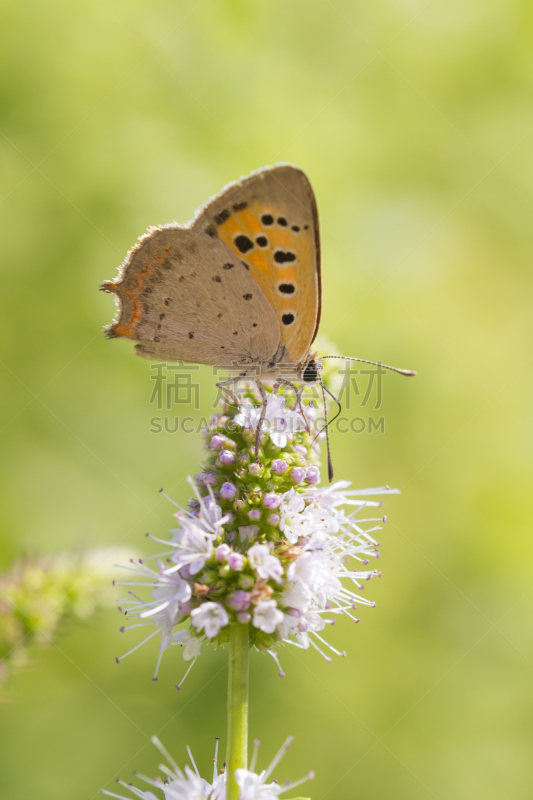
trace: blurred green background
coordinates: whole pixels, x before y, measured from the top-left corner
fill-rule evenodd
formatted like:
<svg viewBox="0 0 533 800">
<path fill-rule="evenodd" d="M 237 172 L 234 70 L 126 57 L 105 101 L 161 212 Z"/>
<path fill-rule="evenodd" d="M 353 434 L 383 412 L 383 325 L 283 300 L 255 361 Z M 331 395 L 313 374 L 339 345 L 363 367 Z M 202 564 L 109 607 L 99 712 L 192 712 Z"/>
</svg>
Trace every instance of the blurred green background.
<svg viewBox="0 0 533 800">
<path fill-rule="evenodd" d="M 157 494 L 161 485 L 183 504 L 188 496 L 187 475 L 199 471 L 201 436 L 150 432 L 150 363 L 135 357 L 131 343 L 105 340 L 100 331 L 115 313 L 111 298 L 97 291 L 99 281 L 113 278 L 127 250 L 148 225 L 190 219 L 196 208 L 228 182 L 265 164 L 286 160 L 304 167 L 316 190 L 322 226 L 324 293 L 323 331 L 342 352 L 420 370 L 414 382 L 389 374 L 384 381 L 385 433 L 333 434 L 336 475 L 363 487 L 389 483 L 403 490 L 385 509 L 390 521 L 381 537 L 383 578 L 366 589 L 378 603 L 356 628 L 343 620 L 329 637 L 349 655 L 328 665 L 316 653 L 280 652 L 287 677 L 281 682 L 270 658 L 252 657 L 251 735 L 261 737 L 263 765 L 288 733 L 297 739 L 279 771 L 281 780 L 316 769 L 312 800 L 531 798 L 533 716 L 531 430 L 532 149 L 533 17 L 530 3 L 507 0 L 383 0 L 377 3 L 310 0 L 98 0 L 7 3 L 2 3 L 1 88 L 1 433 L 2 567 L 26 549 L 45 553 L 83 545 L 148 550 L 143 533 L 165 534 L 173 508 Z M 58 640 L 10 684 L 11 702 L 0 706 L 2 798 L 93 799 L 119 775 L 129 779 L 133 768 L 155 775 L 158 757 L 148 738 L 157 733 L 182 764 L 188 742 L 203 770 L 210 771 L 214 735 L 225 735 L 226 653 L 206 649 L 180 694 L 173 688 L 185 665 L 174 649 L 164 659 L 159 684 L 150 682 L 157 646 L 152 642 L 117 667 L 112 660 L 135 640 L 118 634 L 120 618 L 113 609 Z M 215 391 L 209 369 L 201 368 L 202 404 L 197 416 L 208 415 Z"/>
</svg>

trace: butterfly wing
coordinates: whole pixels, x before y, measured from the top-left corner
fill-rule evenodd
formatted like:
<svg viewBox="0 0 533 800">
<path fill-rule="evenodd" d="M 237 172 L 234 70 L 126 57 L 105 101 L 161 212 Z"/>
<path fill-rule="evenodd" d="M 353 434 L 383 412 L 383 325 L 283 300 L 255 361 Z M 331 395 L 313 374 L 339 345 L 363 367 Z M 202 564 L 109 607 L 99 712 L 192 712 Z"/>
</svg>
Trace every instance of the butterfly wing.
<svg viewBox="0 0 533 800">
<path fill-rule="evenodd" d="M 202 230 L 213 239 L 224 243 L 232 254 L 247 265 L 250 274 L 259 286 L 274 312 L 281 331 L 281 344 L 275 360 L 298 365 L 306 358 L 319 326 L 321 301 L 319 228 L 315 197 L 308 179 L 300 169 L 290 165 L 281 164 L 257 172 L 229 186 L 202 210 L 192 227 Z"/>
<path fill-rule="evenodd" d="M 135 347 L 138 355 L 154 360 L 179 360 L 212 365 L 249 365 L 264 362 L 273 358 L 278 349 L 280 340 L 280 326 L 272 306 L 239 257 L 220 241 L 193 224 L 191 228 L 174 225 L 150 229 L 129 252 L 116 281 L 103 283 L 102 289 L 115 295 L 119 308 L 117 317 L 107 330 L 108 337 L 127 337 L 140 343 Z"/>
</svg>

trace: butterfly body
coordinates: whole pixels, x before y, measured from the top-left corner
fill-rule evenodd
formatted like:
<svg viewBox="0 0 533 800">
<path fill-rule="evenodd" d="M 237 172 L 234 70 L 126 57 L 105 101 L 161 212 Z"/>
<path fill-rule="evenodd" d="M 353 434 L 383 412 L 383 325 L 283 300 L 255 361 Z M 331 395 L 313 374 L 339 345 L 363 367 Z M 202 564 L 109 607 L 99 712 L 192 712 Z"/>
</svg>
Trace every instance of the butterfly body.
<svg viewBox="0 0 533 800">
<path fill-rule="evenodd" d="M 107 330 L 108 337 L 123 337 L 135 340 L 138 355 L 154 360 L 178 360 L 228 367 L 242 374 L 258 374 L 267 378 L 279 376 L 282 365 L 292 365 L 295 379 L 301 379 L 319 323 L 321 297 L 318 217 L 313 191 L 303 171 L 289 165 L 278 166 L 256 172 L 239 182 L 230 185 L 198 212 L 189 226 L 173 224 L 150 229 L 130 251 L 115 282 L 105 282 L 101 288 L 116 295 L 119 308 L 118 316 Z"/>
</svg>

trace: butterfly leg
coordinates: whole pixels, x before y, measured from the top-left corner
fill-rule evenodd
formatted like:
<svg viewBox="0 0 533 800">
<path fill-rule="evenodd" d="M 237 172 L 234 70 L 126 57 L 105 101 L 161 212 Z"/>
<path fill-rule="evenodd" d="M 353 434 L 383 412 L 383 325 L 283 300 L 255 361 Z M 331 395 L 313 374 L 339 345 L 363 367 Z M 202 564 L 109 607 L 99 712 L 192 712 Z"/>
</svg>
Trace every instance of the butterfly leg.
<svg viewBox="0 0 533 800">
<path fill-rule="evenodd" d="M 241 378 L 237 377 L 222 382 L 216 383 L 216 387 L 222 392 L 225 401 L 227 405 L 234 404 L 240 409 L 240 402 L 238 397 L 235 393 L 230 387 L 236 385 Z"/>
<path fill-rule="evenodd" d="M 305 412 L 301 399 L 305 386 L 303 386 L 299 389 L 295 384 L 287 380 L 280 379 L 280 383 L 293 389 L 295 393 L 296 407 L 299 411 L 304 421 L 306 427 L 307 433 L 311 432 L 310 426 L 307 418 Z"/>
<path fill-rule="evenodd" d="M 262 403 L 261 412 L 256 431 L 255 440 L 255 462 L 259 464 L 259 452 L 261 431 L 267 408 L 268 395 L 262 383 L 258 380 L 255 381 L 261 395 Z"/>
</svg>

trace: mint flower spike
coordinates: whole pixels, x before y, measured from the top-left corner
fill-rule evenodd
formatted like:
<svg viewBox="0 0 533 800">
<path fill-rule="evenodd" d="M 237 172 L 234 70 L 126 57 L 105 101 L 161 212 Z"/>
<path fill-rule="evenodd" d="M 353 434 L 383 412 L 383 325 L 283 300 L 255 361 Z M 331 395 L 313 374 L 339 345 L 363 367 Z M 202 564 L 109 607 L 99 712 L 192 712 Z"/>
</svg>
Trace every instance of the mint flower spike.
<svg viewBox="0 0 533 800">
<path fill-rule="evenodd" d="M 161 743 L 157 737 L 152 737 L 152 741 L 171 765 L 160 764 L 159 768 L 165 777 L 153 780 L 139 773 L 135 773 L 140 780 L 152 787 L 155 791 L 141 789 L 117 778 L 117 783 L 133 795 L 144 800 L 188 800 L 226 800 L 226 775 L 224 771 L 218 772 L 218 756 L 219 738 L 216 739 L 213 776 L 211 783 L 202 778 L 189 748 L 187 749 L 192 767 L 186 766 L 182 771 Z M 239 790 L 239 800 L 276 800 L 282 795 L 314 777 L 314 772 L 309 772 L 303 779 L 281 785 L 274 781 L 267 783 L 272 773 L 290 746 L 293 738 L 289 736 L 267 769 L 258 774 L 254 772 L 260 743 L 254 740 L 254 752 L 248 769 L 236 769 L 236 778 Z M 102 789 L 103 794 L 122 800 L 132 800 L 122 795 Z M 292 800 L 304 800 L 304 798 L 292 798 Z"/>
<path fill-rule="evenodd" d="M 126 567 L 133 572 L 132 580 L 120 583 L 131 588 L 120 606 L 131 624 L 120 631 L 141 626 L 154 627 L 146 638 L 123 656 L 128 655 L 155 635 L 160 637 L 159 654 L 153 680 L 157 680 L 159 665 L 164 652 L 171 646 L 182 646 L 184 661 L 191 661 L 186 677 L 200 653 L 203 641 L 219 645 L 230 641 L 230 632 L 241 627 L 247 644 L 275 659 L 280 676 L 284 676 L 276 650 L 282 645 L 293 645 L 303 650 L 316 649 L 329 663 L 334 655 L 345 655 L 327 642 L 322 633 L 342 615 L 358 623 L 358 608 L 376 605 L 364 596 L 366 582 L 382 573 L 369 567 L 371 559 L 379 559 L 379 544 L 374 537 L 387 519 L 376 511 L 382 504 L 378 497 L 399 493 L 387 486 L 370 489 L 352 489 L 346 480 L 320 488 L 319 443 L 309 431 L 321 425 L 312 401 L 300 409 L 291 390 L 287 395 L 275 388 L 268 397 L 266 422 L 260 433 L 259 464 L 255 459 L 255 438 L 262 403 L 250 384 L 239 407 L 231 405 L 213 416 L 204 438 L 207 454 L 203 472 L 188 480 L 194 493 L 185 510 L 173 501 L 177 524 L 167 541 L 150 537 L 164 546 L 164 551 Z"/>
</svg>

